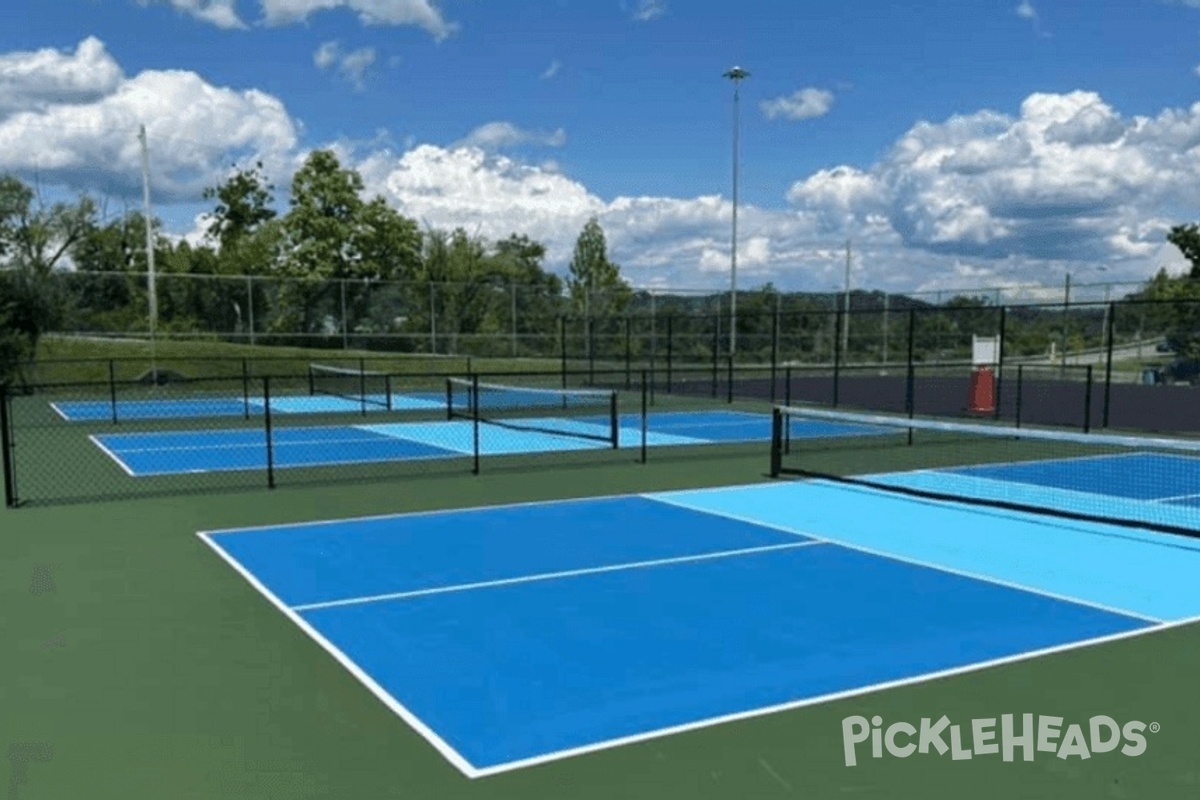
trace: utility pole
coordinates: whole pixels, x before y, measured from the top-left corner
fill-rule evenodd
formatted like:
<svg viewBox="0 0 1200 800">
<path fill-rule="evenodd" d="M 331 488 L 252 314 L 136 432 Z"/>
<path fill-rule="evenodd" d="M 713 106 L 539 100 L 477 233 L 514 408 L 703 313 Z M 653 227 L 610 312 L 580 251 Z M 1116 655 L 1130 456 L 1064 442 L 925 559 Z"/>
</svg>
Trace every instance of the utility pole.
<svg viewBox="0 0 1200 800">
<path fill-rule="evenodd" d="M 748 77 L 751 73 L 735 65 L 723 75 L 734 82 L 733 164 L 732 221 L 730 312 L 731 313 L 729 354 L 732 358 L 736 352 L 737 318 L 737 248 L 738 244 L 737 223 L 739 183 L 739 129 L 740 125 L 739 114 L 740 81 Z"/>
<path fill-rule="evenodd" d="M 149 322 L 151 346 L 151 373 L 153 384 L 158 385 L 156 357 L 156 334 L 158 313 L 153 227 L 150 195 L 148 147 L 145 126 L 141 125 L 139 132 L 139 139 L 141 146 L 143 190 L 144 219 L 146 234 L 146 251 L 148 270 L 148 290 Z"/>
<path fill-rule="evenodd" d="M 844 288 L 845 290 L 843 308 L 844 312 L 843 315 L 842 348 L 843 358 L 845 358 L 849 351 L 850 312 L 851 302 L 850 296 L 851 290 L 851 269 L 852 263 L 851 246 L 851 242 L 848 238 L 846 245 L 845 279 Z"/>
</svg>

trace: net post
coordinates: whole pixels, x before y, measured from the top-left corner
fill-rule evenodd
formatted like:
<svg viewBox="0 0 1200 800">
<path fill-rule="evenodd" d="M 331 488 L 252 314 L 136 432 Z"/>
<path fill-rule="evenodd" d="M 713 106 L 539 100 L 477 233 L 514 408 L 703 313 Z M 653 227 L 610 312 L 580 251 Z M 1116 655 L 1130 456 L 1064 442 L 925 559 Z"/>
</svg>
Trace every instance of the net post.
<svg viewBox="0 0 1200 800">
<path fill-rule="evenodd" d="M 727 403 L 731 405 L 734 401 L 734 354 L 727 354 Z"/>
<path fill-rule="evenodd" d="M 996 379 L 995 390 L 995 409 L 993 418 L 997 420 L 1001 419 L 1001 396 L 1003 384 L 1004 349 L 1006 338 L 1007 306 L 1000 306 L 999 339 L 997 350 Z"/>
<path fill-rule="evenodd" d="M 1109 425 L 1113 358 L 1116 304 L 1109 302 L 1106 329 L 1106 359 L 1104 392 L 1102 418 L 1102 428 L 1107 429 Z"/>
<path fill-rule="evenodd" d="M 446 380 L 446 399 L 447 419 L 452 421 L 454 417 L 453 400 L 453 378 L 449 377 Z"/>
<path fill-rule="evenodd" d="M 1086 367 L 1086 375 L 1085 379 L 1086 385 L 1084 403 L 1084 420 L 1083 429 L 1084 433 L 1089 433 L 1091 428 L 1091 415 L 1092 399 L 1093 377 L 1093 365 L 1089 364 Z"/>
<path fill-rule="evenodd" d="M 310 363 L 308 367 L 308 377 L 309 395 L 313 397 L 316 393 L 314 371 L 313 369 L 313 365 Z"/>
<path fill-rule="evenodd" d="M 111 422 L 114 424 L 118 424 L 118 416 L 117 393 L 115 374 L 115 367 L 113 359 L 109 359 L 108 365 L 110 396 Z"/>
<path fill-rule="evenodd" d="M 472 473 L 477 476 L 480 472 L 480 429 L 479 396 L 479 385 L 478 374 L 473 373 L 471 377 L 471 401 L 473 433 L 473 462 Z"/>
<path fill-rule="evenodd" d="M 1015 412 L 1015 427 L 1021 428 L 1022 414 L 1023 390 L 1023 365 L 1018 365 L 1017 370 L 1017 378 Z"/>
<path fill-rule="evenodd" d="M 385 391 L 385 402 L 386 410 L 390 412 L 394 410 L 393 407 L 392 379 L 390 372 L 384 375 Z"/>
<path fill-rule="evenodd" d="M 783 410 L 775 406 L 772 416 L 772 426 L 769 476 L 774 479 L 780 476 L 782 468 L 783 430 Z"/>
<path fill-rule="evenodd" d="M 843 313 L 840 308 L 835 311 L 835 325 L 833 369 L 832 405 L 835 409 L 839 404 L 840 376 L 840 368 L 842 355 L 841 338 L 841 332 L 843 328 Z"/>
<path fill-rule="evenodd" d="M 6 508 L 15 508 L 17 503 L 12 453 L 13 446 L 10 414 L 8 386 L 7 382 L 0 382 L 0 462 L 2 466 L 5 502 Z"/>
<path fill-rule="evenodd" d="M 666 362 L 666 390 L 669 395 L 672 390 L 673 350 L 673 325 L 674 313 L 668 315 L 667 320 L 667 339 Z"/>
<path fill-rule="evenodd" d="M 620 430 L 618 408 L 618 392 L 614 390 L 610 395 L 609 404 L 609 412 L 612 450 L 620 449 Z"/>
<path fill-rule="evenodd" d="M 643 369 L 641 375 L 641 404 L 640 427 L 640 461 L 643 465 L 647 463 L 648 425 L 648 378 L 647 371 Z"/>
<path fill-rule="evenodd" d="M 244 419 L 248 420 L 250 416 L 249 387 L 249 378 L 248 361 L 244 356 L 241 360 L 242 370 L 243 401 Z"/>
<path fill-rule="evenodd" d="M 264 413 L 264 426 L 267 462 L 267 480 L 269 489 L 275 489 L 273 442 L 273 435 L 271 403 L 270 376 L 264 376 L 263 381 Z"/>
</svg>

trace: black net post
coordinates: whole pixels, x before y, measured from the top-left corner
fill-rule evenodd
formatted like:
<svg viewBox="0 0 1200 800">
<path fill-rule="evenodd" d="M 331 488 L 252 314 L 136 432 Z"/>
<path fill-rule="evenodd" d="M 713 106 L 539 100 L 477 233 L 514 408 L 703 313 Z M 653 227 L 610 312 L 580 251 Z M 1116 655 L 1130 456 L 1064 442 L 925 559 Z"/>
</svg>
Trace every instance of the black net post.
<svg viewBox="0 0 1200 800">
<path fill-rule="evenodd" d="M 14 467 L 12 455 L 13 441 L 9 403 L 8 384 L 0 382 L 0 464 L 2 464 L 5 502 L 6 507 L 14 508 L 17 502 Z"/>
<path fill-rule="evenodd" d="M 477 373 L 471 375 L 471 398 L 470 402 L 473 433 L 473 462 L 472 473 L 477 476 L 480 472 L 480 424 L 479 382 Z"/>
<path fill-rule="evenodd" d="M 647 463 L 648 453 L 648 375 L 646 369 L 641 372 L 641 403 L 640 426 L 640 460 L 642 464 Z"/>
<path fill-rule="evenodd" d="M 244 356 L 241 360 L 242 374 L 243 400 L 244 419 L 248 420 L 250 416 L 249 383 L 249 374 L 248 361 Z"/>
<path fill-rule="evenodd" d="M 267 480 L 269 489 L 275 489 L 272 418 L 271 405 L 270 376 L 264 376 L 263 381 L 264 415 L 264 422 L 267 468 Z"/>
<path fill-rule="evenodd" d="M 309 395 L 312 396 L 316 394 L 316 390 L 315 379 L 312 365 L 309 365 L 308 370 Z"/>
<path fill-rule="evenodd" d="M 1015 407 L 1015 426 L 1020 429 L 1022 418 L 1023 386 L 1023 365 L 1018 365 L 1017 370 L 1016 398 Z"/>
<path fill-rule="evenodd" d="M 1106 355 L 1105 378 L 1102 418 L 1102 428 L 1109 428 L 1113 358 L 1116 303 L 1110 303 L 1107 307 L 1106 342 Z"/>
<path fill-rule="evenodd" d="M 1084 418 L 1083 431 L 1086 433 L 1090 432 L 1091 426 L 1092 391 L 1093 387 L 1093 365 L 1086 365 L 1085 378 L 1086 384 L 1084 400 Z"/>
<path fill-rule="evenodd" d="M 610 424 L 610 431 L 611 445 L 614 450 L 619 449 L 620 445 L 620 428 L 618 406 L 618 393 L 614 390 L 609 397 L 609 407 L 608 411 Z"/>
<path fill-rule="evenodd" d="M 995 403 L 994 419 L 1001 419 L 1001 395 L 1003 387 L 1004 353 L 1006 338 L 1007 306 L 1000 306 L 999 339 L 997 351 L 996 378 L 994 405 Z"/>
<path fill-rule="evenodd" d="M 453 385 L 453 381 L 451 378 L 447 378 L 446 383 L 446 402 L 447 420 L 454 420 L 454 408 Z"/>
<path fill-rule="evenodd" d="M 832 404 L 835 409 L 839 404 L 840 374 L 840 368 L 842 356 L 842 350 L 841 343 L 842 339 L 841 332 L 843 328 L 843 311 L 839 308 L 835 313 L 835 325 L 833 371 Z"/>
<path fill-rule="evenodd" d="M 117 392 L 114 360 L 110 359 L 108 363 L 110 398 L 111 420 L 113 424 L 118 424 Z"/>
<path fill-rule="evenodd" d="M 384 376 L 385 392 L 385 403 L 387 411 L 393 411 L 392 377 L 390 373 Z"/>
<path fill-rule="evenodd" d="M 732 404 L 734 400 L 734 374 L 735 370 L 734 363 L 734 355 L 730 353 L 727 357 L 727 403 Z"/>
<path fill-rule="evenodd" d="M 784 425 L 784 411 L 777 407 L 773 408 L 769 474 L 771 478 L 776 478 L 781 474 L 782 466 L 783 433 Z"/>
</svg>

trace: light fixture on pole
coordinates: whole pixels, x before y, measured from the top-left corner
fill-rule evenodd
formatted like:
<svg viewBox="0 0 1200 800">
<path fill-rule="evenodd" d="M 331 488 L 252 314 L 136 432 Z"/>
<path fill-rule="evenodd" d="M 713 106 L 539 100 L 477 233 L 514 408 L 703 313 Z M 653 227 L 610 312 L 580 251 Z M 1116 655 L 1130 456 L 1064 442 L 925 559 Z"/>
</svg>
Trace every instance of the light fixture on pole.
<svg viewBox="0 0 1200 800">
<path fill-rule="evenodd" d="M 750 76 L 749 72 L 740 67 L 735 66 L 722 75 L 734 82 L 733 167 L 732 222 L 731 263 L 730 320 L 730 336 L 729 353 L 731 357 L 736 353 L 737 320 L 736 316 L 737 296 L 737 222 L 739 179 L 739 95 L 740 81 Z"/>
</svg>

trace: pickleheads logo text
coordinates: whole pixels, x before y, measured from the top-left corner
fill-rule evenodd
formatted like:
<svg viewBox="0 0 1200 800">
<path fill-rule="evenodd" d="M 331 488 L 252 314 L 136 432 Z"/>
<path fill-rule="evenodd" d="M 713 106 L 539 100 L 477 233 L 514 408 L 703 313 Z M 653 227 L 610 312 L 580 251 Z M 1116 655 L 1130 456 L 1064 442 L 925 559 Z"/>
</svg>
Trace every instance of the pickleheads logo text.
<svg viewBox="0 0 1200 800">
<path fill-rule="evenodd" d="M 949 753 L 952 760 L 967 760 L 977 756 L 1000 755 L 1004 761 L 1013 761 L 1018 750 L 1024 761 L 1033 761 L 1038 753 L 1052 754 L 1059 759 L 1088 759 L 1094 755 L 1118 751 L 1125 756 L 1136 757 L 1147 750 L 1146 733 L 1157 733 L 1161 727 L 1155 722 L 1128 721 L 1122 725 L 1109 716 L 1095 715 L 1083 723 L 1073 723 L 1065 726 L 1063 717 L 1022 714 L 1018 722 L 1014 714 L 1005 714 L 998 718 L 973 719 L 966 725 L 955 724 L 944 715 L 938 719 L 922 718 L 916 726 L 907 722 L 894 722 L 885 727 L 882 717 L 851 716 L 842 720 L 842 734 L 846 766 L 851 767 L 858 763 L 858 747 L 869 741 L 870 756 L 876 759 L 883 758 L 885 752 L 896 758 L 906 758 L 915 754 L 944 756 Z"/>
</svg>

